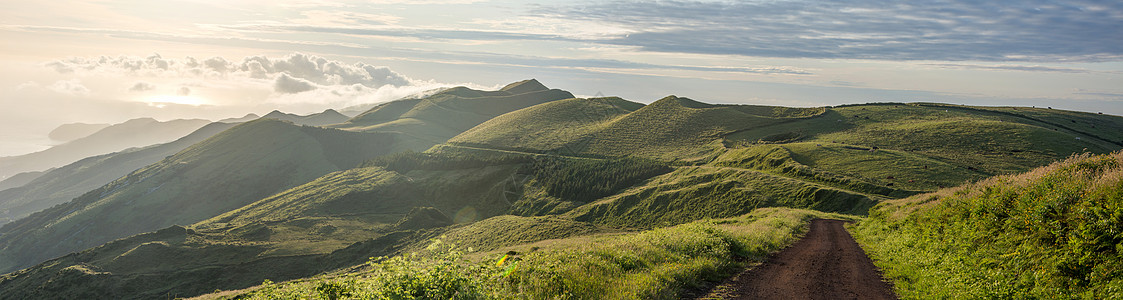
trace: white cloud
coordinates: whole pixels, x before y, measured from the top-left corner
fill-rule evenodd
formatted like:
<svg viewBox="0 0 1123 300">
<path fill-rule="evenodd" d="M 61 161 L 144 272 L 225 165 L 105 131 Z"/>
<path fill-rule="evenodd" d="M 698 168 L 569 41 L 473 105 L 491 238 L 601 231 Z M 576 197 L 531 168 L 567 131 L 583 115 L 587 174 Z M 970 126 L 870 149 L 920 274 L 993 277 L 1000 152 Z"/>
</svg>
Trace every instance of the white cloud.
<svg viewBox="0 0 1123 300">
<path fill-rule="evenodd" d="M 324 109 L 389 101 L 435 89 L 457 85 L 465 85 L 476 88 L 491 88 L 470 84 L 453 84 L 411 79 L 386 67 L 362 63 L 348 63 L 314 55 L 293 53 L 285 56 L 248 56 L 240 59 L 224 57 L 197 58 L 193 57 L 169 58 L 156 54 L 143 57 L 129 56 L 72 57 L 39 64 L 48 70 L 71 79 L 57 82 L 49 86 L 41 86 L 33 82 L 23 87 L 115 101 L 146 104 L 146 109 L 157 109 L 182 112 L 186 117 L 198 112 L 197 117 L 209 118 L 218 112 L 228 110 L 230 114 L 260 113 L 276 109 L 296 113 L 318 112 Z M 174 106 L 167 103 L 191 104 Z"/>
<path fill-rule="evenodd" d="M 153 90 L 157 87 L 156 86 L 150 83 L 144 82 L 137 82 L 127 90 L 131 92 L 141 92 Z"/>
<path fill-rule="evenodd" d="M 304 92 L 313 90 L 317 88 L 315 84 L 309 81 L 303 79 L 291 77 L 286 73 L 281 73 L 274 82 L 273 88 L 275 92 L 285 94 L 291 94 Z"/>
<path fill-rule="evenodd" d="M 87 87 L 82 84 L 80 80 L 76 79 L 72 79 L 68 80 L 63 80 L 57 81 L 53 84 L 47 88 L 56 92 L 70 95 L 81 96 L 89 95 L 90 91 Z"/>
<path fill-rule="evenodd" d="M 300 12 L 303 18 L 290 20 L 292 23 L 316 26 L 353 26 L 386 25 L 398 23 L 403 17 L 383 14 L 373 14 L 348 11 L 314 10 Z"/>
</svg>

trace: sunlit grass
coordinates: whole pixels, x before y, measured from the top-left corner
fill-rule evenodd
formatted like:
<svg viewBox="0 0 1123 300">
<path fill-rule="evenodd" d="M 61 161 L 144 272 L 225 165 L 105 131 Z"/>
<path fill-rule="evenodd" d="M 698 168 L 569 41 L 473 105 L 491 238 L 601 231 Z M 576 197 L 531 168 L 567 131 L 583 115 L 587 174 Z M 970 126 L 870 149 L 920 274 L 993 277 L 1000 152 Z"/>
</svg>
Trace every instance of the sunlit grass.
<svg viewBox="0 0 1123 300">
<path fill-rule="evenodd" d="M 464 256 L 465 249 L 438 241 L 424 251 L 370 263 L 367 271 L 327 276 L 306 280 L 283 283 L 267 283 L 239 297 L 250 299 L 675 299 L 683 290 L 723 279 L 747 264 L 755 263 L 794 241 L 806 230 L 808 221 L 814 218 L 852 218 L 844 216 L 804 210 L 776 208 L 763 209 L 735 218 L 703 220 L 675 226 L 628 234 L 601 235 L 558 240 L 526 246 L 507 248 L 478 255 Z"/>
<path fill-rule="evenodd" d="M 888 277 L 894 281 L 898 294 L 907 299 L 955 298 L 974 299 L 1067 299 L 1123 298 L 1123 159 L 1123 151 L 1108 155 L 1082 155 L 1016 176 L 999 176 L 977 183 L 881 204 L 870 211 L 870 217 L 855 228 L 855 236 Z"/>
</svg>

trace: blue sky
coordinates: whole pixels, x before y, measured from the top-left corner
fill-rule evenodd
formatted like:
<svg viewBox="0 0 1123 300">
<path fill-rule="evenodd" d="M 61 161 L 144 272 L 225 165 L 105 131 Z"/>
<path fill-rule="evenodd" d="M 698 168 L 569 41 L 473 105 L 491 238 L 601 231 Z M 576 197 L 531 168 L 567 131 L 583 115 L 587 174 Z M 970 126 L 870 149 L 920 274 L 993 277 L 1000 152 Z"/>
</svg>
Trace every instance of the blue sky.
<svg viewBox="0 0 1123 300">
<path fill-rule="evenodd" d="M 0 139 L 13 146 L 0 147 L 1 156 L 43 147 L 42 136 L 53 127 L 70 122 L 117 122 L 136 117 L 216 119 L 279 109 L 299 113 L 391 100 L 444 86 L 465 85 L 476 88 L 491 88 L 530 77 L 585 97 L 600 93 L 648 103 L 671 93 L 706 102 L 802 106 L 891 101 L 902 102 L 924 101 L 984 105 L 1042 106 L 1123 115 L 1123 3 L 1116 1 L 819 1 L 780 0 L 742 1 L 438 1 L 245 1 L 22 1 L 8 4 L 0 14 L 0 106 Z"/>
</svg>

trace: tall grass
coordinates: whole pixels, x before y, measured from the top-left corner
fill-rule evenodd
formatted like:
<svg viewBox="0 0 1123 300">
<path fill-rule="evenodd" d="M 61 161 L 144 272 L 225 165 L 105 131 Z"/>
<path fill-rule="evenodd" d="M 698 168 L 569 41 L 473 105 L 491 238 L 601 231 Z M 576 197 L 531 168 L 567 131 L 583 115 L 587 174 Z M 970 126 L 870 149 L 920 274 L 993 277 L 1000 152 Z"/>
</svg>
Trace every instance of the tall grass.
<svg viewBox="0 0 1123 300">
<path fill-rule="evenodd" d="M 856 227 L 855 235 L 887 275 L 896 282 L 897 293 L 906 298 L 1081 298 L 1086 299 L 1123 298 L 1123 213 L 1123 151 L 1108 155 L 1081 155 L 1017 176 L 1000 176 L 978 183 L 882 204 L 871 210 L 869 218 Z"/>
<path fill-rule="evenodd" d="M 797 209 L 760 209 L 741 217 L 700 221 L 631 234 L 584 237 L 556 241 L 542 245 L 542 249 L 521 254 L 513 252 L 484 255 L 479 259 L 468 259 L 453 246 L 436 243 L 427 251 L 372 263 L 367 271 L 278 284 L 268 282 L 256 290 L 236 297 L 246 299 L 674 299 L 685 289 L 722 279 L 743 267 L 746 262 L 760 261 L 770 253 L 792 242 L 805 231 L 807 222 L 813 218 L 842 216 Z"/>
</svg>

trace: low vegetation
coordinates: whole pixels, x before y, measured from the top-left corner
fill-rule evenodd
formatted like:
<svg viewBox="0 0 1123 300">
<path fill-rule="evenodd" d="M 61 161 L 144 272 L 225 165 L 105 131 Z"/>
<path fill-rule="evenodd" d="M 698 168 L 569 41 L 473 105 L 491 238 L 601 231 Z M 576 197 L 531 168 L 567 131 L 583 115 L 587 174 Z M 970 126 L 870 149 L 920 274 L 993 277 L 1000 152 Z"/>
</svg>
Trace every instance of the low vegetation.
<svg viewBox="0 0 1123 300">
<path fill-rule="evenodd" d="M 547 194 L 559 198 L 587 202 L 611 195 L 624 188 L 632 186 L 645 179 L 672 171 L 666 164 L 650 160 L 630 158 L 609 159 L 601 160 L 558 158 L 554 157 L 545 157 L 537 160 L 530 167 L 538 185 L 542 186 Z"/>
<path fill-rule="evenodd" d="M 724 278 L 747 263 L 754 263 L 795 240 L 805 231 L 807 222 L 814 218 L 848 218 L 813 211 L 789 209 L 762 209 L 740 217 L 698 221 L 676 226 L 628 234 L 597 235 L 544 242 L 473 255 L 465 255 L 472 250 L 437 241 L 424 251 L 370 263 L 367 271 L 332 275 L 284 283 L 267 282 L 253 291 L 224 297 L 242 299 L 599 299 L 674 299 L 684 290 Z"/>
<path fill-rule="evenodd" d="M 855 236 L 888 277 L 895 281 L 898 294 L 909 299 L 951 298 L 1030 299 L 1034 298 L 1115 299 L 1123 297 L 1123 158 L 1123 151 L 1105 155 L 1080 155 L 1021 175 L 999 176 L 976 183 L 884 203 L 871 210 L 870 217 L 854 229 Z"/>
</svg>

